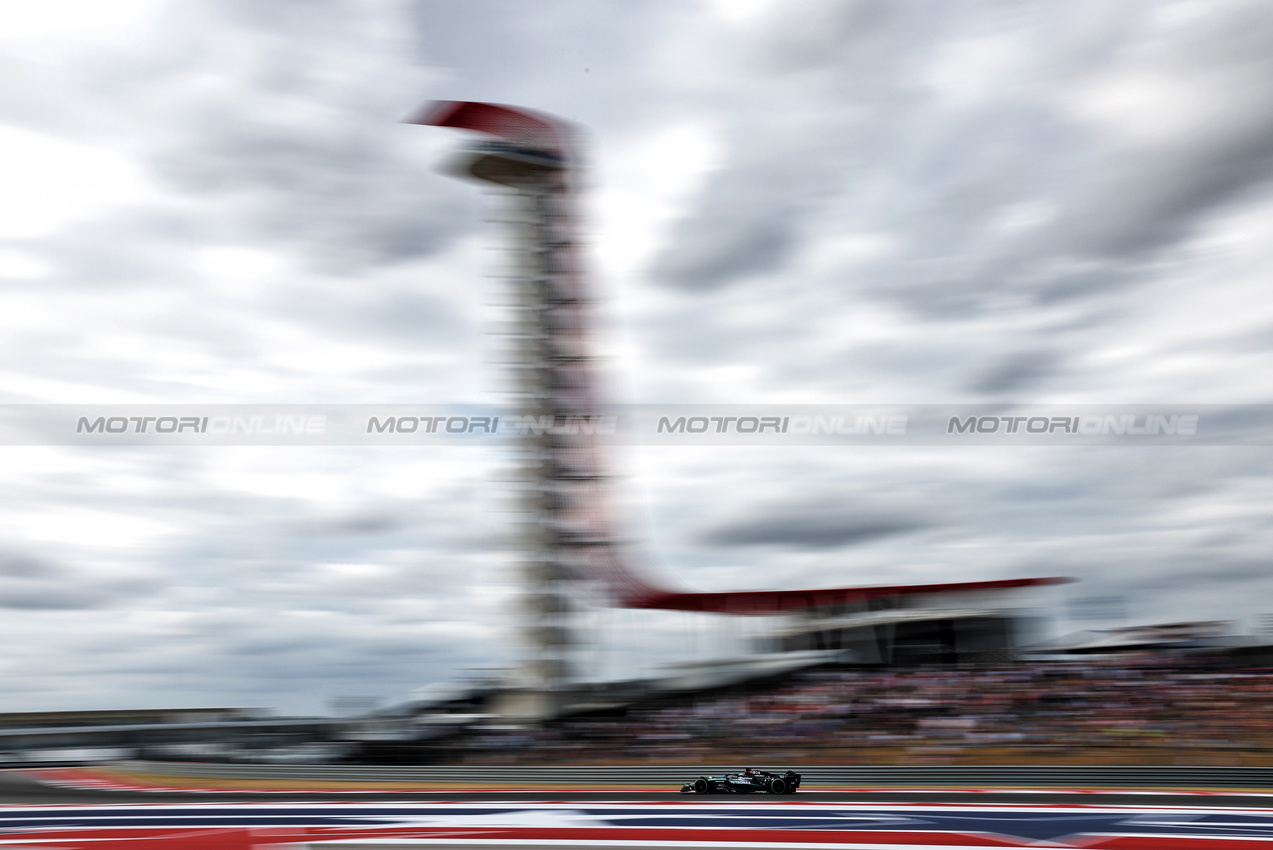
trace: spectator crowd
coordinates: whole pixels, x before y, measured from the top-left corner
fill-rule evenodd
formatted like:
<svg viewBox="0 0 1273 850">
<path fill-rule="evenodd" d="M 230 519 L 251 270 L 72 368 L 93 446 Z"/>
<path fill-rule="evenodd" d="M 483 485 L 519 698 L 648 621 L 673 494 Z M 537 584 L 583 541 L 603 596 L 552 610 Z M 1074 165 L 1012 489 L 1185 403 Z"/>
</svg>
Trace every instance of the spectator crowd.
<svg viewBox="0 0 1273 850">
<path fill-rule="evenodd" d="M 548 729 L 491 731 L 470 741 L 459 757 L 468 762 L 585 762 L 778 763 L 1019 763 L 1068 761 L 1122 763 L 1273 764 L 1273 671 L 1217 669 L 1199 663 L 1147 660 L 1091 663 L 1063 662 L 1016 664 L 1000 668 L 812 671 L 771 689 L 726 694 L 683 704 L 629 712 L 627 717 L 569 721 Z"/>
</svg>

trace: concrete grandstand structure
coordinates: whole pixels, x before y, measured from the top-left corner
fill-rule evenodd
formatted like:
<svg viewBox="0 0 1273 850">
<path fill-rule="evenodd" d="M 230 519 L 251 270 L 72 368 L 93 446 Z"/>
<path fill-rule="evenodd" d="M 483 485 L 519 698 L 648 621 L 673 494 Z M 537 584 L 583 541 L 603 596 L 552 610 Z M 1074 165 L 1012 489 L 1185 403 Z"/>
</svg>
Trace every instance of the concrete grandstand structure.
<svg viewBox="0 0 1273 850">
<path fill-rule="evenodd" d="M 515 687 L 538 705 L 530 713 L 553 714 L 558 694 L 574 680 L 579 642 L 575 626 L 576 612 L 590 601 L 617 607 L 781 618 L 786 622 L 767 643 L 772 652 L 827 650 L 864 663 L 900 663 L 907 659 L 932 663 L 1001 660 L 1013 651 L 1019 629 L 1007 598 L 1062 579 L 1042 578 L 905 586 L 723 592 L 696 592 L 671 588 L 639 566 L 618 532 L 609 491 L 603 437 L 584 429 L 527 429 L 520 444 L 523 613 L 521 638 L 524 654 Z M 507 280 L 507 302 L 512 313 L 511 352 L 518 414 L 535 422 L 586 421 L 605 412 L 593 364 L 590 311 L 592 296 L 580 257 L 577 204 L 580 179 L 580 134 L 570 122 L 518 108 L 473 102 L 443 102 L 429 105 L 411 122 L 468 131 L 482 137 L 451 164 L 450 173 L 491 186 L 502 196 L 502 218 L 512 226 L 513 270 Z"/>
<path fill-rule="evenodd" d="M 860 597 L 830 606 L 812 605 L 799 611 L 790 624 L 771 633 L 760 646 L 769 652 L 838 651 L 846 664 L 904 666 L 1001 663 L 1015 659 L 1019 648 L 1037 641 L 1036 618 L 1029 613 L 1037 606 L 1031 595 L 1035 588 L 1064 581 L 1046 578 L 978 582 L 944 585 L 863 588 Z"/>
</svg>

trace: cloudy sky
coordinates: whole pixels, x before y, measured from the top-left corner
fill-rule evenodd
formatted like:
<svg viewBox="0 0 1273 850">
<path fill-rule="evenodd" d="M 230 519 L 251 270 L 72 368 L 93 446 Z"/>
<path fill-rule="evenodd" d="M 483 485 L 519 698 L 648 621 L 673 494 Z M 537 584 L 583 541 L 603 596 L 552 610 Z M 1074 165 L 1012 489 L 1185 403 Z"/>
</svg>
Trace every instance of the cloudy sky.
<svg viewBox="0 0 1273 850">
<path fill-rule="evenodd" d="M 502 386 L 489 335 L 500 236 L 490 196 L 436 172 L 455 136 L 399 121 L 431 98 L 518 104 L 576 120 L 589 131 L 588 249 L 601 301 L 601 346 L 611 398 L 632 403 L 1005 404 L 1261 404 L 1273 402 L 1273 18 L 1263 2 L 825 2 L 821 0 L 466 0 L 2 0 L 0 17 L 0 403 L 500 403 Z M 501 476 L 510 458 L 494 448 L 289 447 L 107 448 L 0 446 L 0 710 L 242 704 L 323 713 L 334 697 L 404 698 L 413 687 L 509 661 L 510 521 Z M 1273 460 L 1267 447 L 942 447 L 640 448 L 615 456 L 629 533 L 668 579 L 703 590 L 1075 575 L 1071 598 L 1124 596 L 1127 623 L 1212 618 L 1251 623 L 1273 609 Z M 588 663 L 607 676 L 636 672 L 622 649 L 633 634 L 670 656 L 692 628 L 676 618 L 608 612 L 593 619 L 608 631 Z"/>
</svg>

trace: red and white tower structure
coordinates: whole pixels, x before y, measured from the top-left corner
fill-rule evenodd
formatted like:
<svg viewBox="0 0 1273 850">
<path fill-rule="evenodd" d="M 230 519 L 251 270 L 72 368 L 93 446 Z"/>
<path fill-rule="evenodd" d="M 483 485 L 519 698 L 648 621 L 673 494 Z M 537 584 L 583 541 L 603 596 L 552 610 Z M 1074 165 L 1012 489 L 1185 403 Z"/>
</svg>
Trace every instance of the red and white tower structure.
<svg viewBox="0 0 1273 850">
<path fill-rule="evenodd" d="M 598 436 L 577 423 L 595 423 L 603 411 L 593 367 L 589 312 L 592 300 L 581 265 L 576 223 L 577 185 L 580 178 L 577 131 L 567 122 L 518 109 L 489 104 L 444 102 L 433 105 L 415 122 L 477 132 L 487 139 L 469 147 L 456 162 L 456 173 L 495 186 L 505 198 L 501 217 L 512 224 L 514 253 L 509 293 L 515 398 L 524 432 L 521 438 L 522 580 L 521 660 L 517 688 L 547 713 L 576 674 L 579 650 L 576 614 L 583 599 L 603 587 L 630 597 L 650 592 L 621 562 L 620 543 L 612 521 Z"/>
</svg>

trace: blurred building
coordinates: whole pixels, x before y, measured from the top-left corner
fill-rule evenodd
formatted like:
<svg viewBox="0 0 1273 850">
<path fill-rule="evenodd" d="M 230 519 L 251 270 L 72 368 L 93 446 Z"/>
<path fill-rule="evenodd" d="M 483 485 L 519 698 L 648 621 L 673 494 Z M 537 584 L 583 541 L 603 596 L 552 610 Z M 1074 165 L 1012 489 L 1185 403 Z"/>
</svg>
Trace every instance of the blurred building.
<svg viewBox="0 0 1273 850">
<path fill-rule="evenodd" d="M 920 586 L 863 589 L 863 598 L 839 605 L 815 607 L 799 612 L 794 623 L 762 639 L 760 649 L 782 653 L 828 650 L 839 651 L 843 663 L 905 667 L 940 665 L 996 664 L 1015 660 L 1022 648 L 1038 641 L 1038 600 L 1027 596 L 1032 589 L 1058 581 L 1050 578 L 978 583 L 975 587 L 933 590 Z"/>
<path fill-rule="evenodd" d="M 1115 656 L 1136 653 L 1159 654 L 1185 652 L 1202 652 L 1236 657 L 1255 655 L 1261 647 L 1267 649 L 1267 640 L 1237 633 L 1237 623 L 1230 621 L 1195 621 L 1163 624 L 1146 625 L 1099 630 L 1084 630 L 1028 647 L 1032 656 L 1050 656 L 1058 659 Z"/>
<path fill-rule="evenodd" d="M 162 758 L 225 757 L 246 753 L 259 760 L 271 752 L 292 755 L 300 748 L 339 738 L 339 723 L 327 718 L 274 718 L 265 709 L 221 707 L 27 712 L 0 713 L 0 764 L 48 764 L 119 760 L 141 756 Z"/>
</svg>

